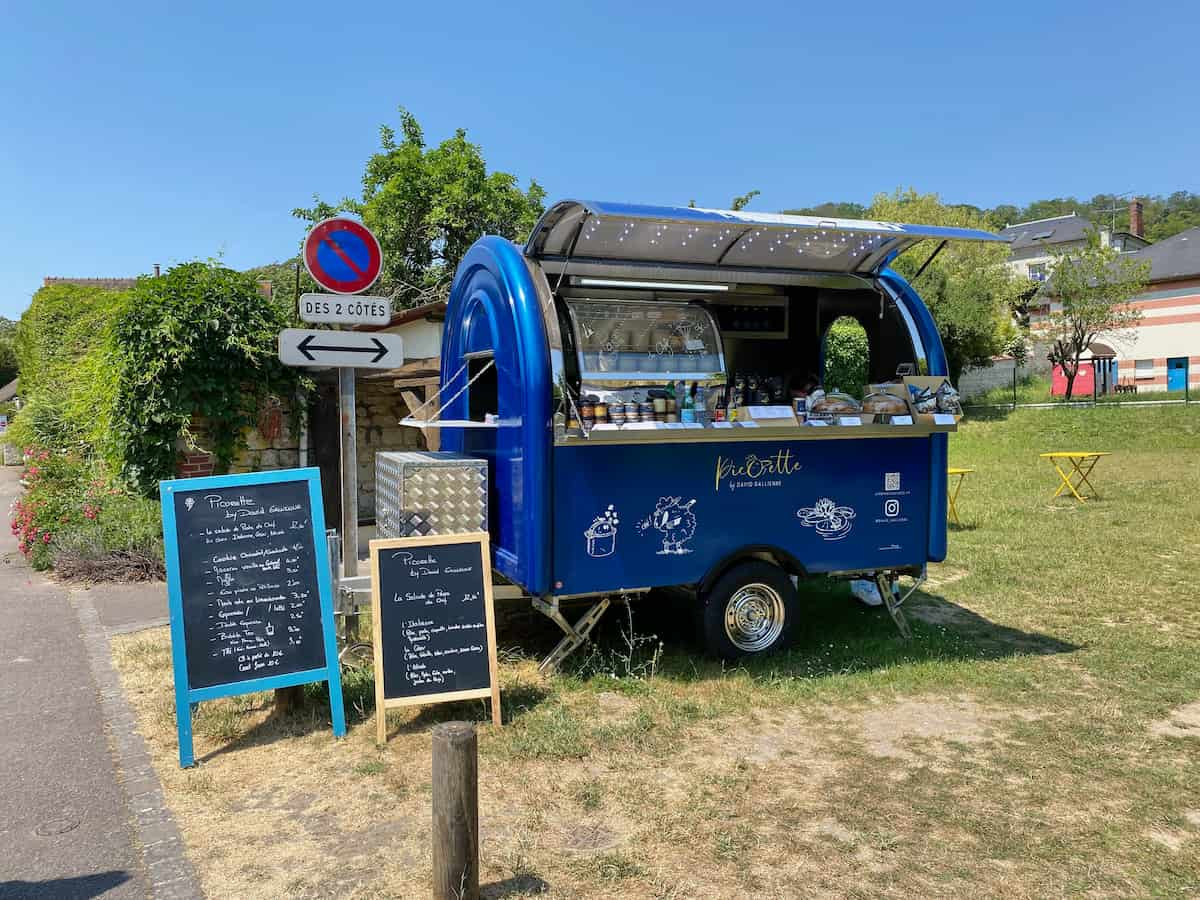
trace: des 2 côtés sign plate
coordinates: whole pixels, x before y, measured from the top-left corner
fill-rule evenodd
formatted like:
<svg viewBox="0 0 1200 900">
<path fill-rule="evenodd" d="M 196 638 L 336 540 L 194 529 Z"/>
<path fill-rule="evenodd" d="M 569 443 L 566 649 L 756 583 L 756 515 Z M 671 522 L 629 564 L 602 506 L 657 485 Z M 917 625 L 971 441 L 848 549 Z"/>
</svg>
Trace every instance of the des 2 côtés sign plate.
<svg viewBox="0 0 1200 900">
<path fill-rule="evenodd" d="M 391 320 L 391 299 L 386 297 L 306 293 L 299 298 L 299 313 L 301 320 L 312 323 L 333 324 L 362 324 L 385 325 Z"/>
</svg>

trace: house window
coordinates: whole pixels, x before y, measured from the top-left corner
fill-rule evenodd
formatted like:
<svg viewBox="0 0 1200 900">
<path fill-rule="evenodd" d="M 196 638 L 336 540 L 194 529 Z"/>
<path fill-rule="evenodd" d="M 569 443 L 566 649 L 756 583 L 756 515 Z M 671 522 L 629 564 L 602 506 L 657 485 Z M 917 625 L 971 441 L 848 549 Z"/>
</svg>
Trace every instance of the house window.
<svg viewBox="0 0 1200 900">
<path fill-rule="evenodd" d="M 1030 279 L 1039 282 L 1043 282 L 1047 280 L 1046 263 L 1030 264 L 1027 268 L 1027 272 Z"/>
<path fill-rule="evenodd" d="M 1135 378 L 1139 380 L 1144 379 L 1152 379 L 1154 375 L 1154 360 L 1151 359 L 1147 360 L 1135 360 Z"/>
</svg>

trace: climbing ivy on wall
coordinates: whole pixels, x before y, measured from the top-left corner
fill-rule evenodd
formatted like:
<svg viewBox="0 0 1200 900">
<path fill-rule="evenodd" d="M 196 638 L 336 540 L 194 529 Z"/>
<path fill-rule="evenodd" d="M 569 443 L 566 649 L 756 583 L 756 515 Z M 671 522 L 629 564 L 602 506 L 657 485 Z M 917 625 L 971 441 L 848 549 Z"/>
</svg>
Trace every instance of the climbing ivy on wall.
<svg viewBox="0 0 1200 900">
<path fill-rule="evenodd" d="M 216 456 L 218 471 L 225 471 L 236 453 L 244 430 L 255 424 L 260 404 L 269 396 L 292 396 L 301 382 L 299 371 L 281 365 L 276 358 L 278 332 L 289 324 L 287 313 L 260 294 L 253 277 L 210 262 L 191 262 L 174 267 L 160 277 L 139 279 L 113 329 L 113 357 L 119 371 L 112 420 L 124 475 L 147 492 L 154 489 L 158 480 L 174 475 L 178 439 L 186 433 L 193 415 L 207 419 L 209 445 L 204 447 Z"/>
</svg>

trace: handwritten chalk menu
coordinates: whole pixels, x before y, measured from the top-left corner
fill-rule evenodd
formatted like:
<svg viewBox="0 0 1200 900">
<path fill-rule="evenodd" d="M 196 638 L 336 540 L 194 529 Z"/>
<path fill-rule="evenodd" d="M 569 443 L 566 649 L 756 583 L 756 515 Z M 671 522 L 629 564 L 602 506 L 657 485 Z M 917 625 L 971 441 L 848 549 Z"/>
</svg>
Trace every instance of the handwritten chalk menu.
<svg viewBox="0 0 1200 900">
<path fill-rule="evenodd" d="M 160 488 L 168 556 L 168 577 L 182 765 L 191 764 L 190 704 L 198 700 L 325 680 L 329 681 L 336 733 L 343 733 L 340 684 L 332 617 L 332 590 L 317 469 L 308 469 L 162 482 Z"/>
<path fill-rule="evenodd" d="M 375 642 L 377 725 L 380 744 L 387 738 L 384 711 L 390 707 L 492 696 L 493 719 L 499 724 L 499 703 L 489 548 L 487 534 L 473 533 L 370 541 Z"/>
<path fill-rule="evenodd" d="M 218 490 L 204 489 L 177 492 L 174 497 L 176 525 L 180 542 L 180 566 L 189 684 L 193 687 L 206 687 L 264 676 L 322 668 L 325 662 L 307 483 L 299 481 Z"/>
</svg>

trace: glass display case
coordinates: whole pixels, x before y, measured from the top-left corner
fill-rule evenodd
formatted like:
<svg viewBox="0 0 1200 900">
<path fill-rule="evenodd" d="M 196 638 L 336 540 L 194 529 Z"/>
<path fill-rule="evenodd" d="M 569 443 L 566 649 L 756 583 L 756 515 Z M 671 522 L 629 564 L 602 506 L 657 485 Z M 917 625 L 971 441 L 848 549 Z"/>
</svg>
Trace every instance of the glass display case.
<svg viewBox="0 0 1200 900">
<path fill-rule="evenodd" d="M 693 303 L 662 301 L 580 300 L 566 300 L 574 336 L 581 382 L 585 385 L 601 383 L 615 388 L 616 384 L 657 384 L 677 380 L 712 385 L 725 383 L 725 367 L 720 334 L 714 320 L 706 308 Z"/>
</svg>

